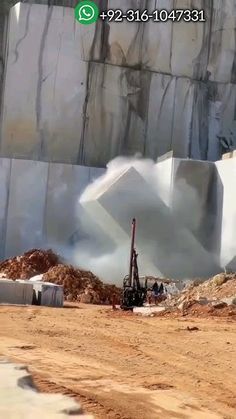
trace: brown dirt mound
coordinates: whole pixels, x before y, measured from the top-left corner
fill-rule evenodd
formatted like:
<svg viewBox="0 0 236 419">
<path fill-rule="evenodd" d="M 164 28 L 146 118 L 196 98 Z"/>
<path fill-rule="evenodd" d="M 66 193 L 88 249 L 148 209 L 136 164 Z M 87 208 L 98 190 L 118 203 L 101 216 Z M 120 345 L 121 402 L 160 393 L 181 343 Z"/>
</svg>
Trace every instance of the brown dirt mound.
<svg viewBox="0 0 236 419">
<path fill-rule="evenodd" d="M 92 272 L 74 268 L 73 266 L 61 264 L 58 256 L 51 250 L 45 250 L 33 249 L 19 256 L 3 261 L 0 265 L 0 273 L 3 277 L 15 280 L 18 279 L 28 279 L 36 275 L 43 274 L 43 281 L 63 285 L 65 297 L 69 301 L 80 301 L 86 303 L 102 304 L 107 303 L 111 304 L 113 299 L 113 294 L 118 305 L 120 302 L 120 296 L 121 292 L 119 288 L 114 285 L 103 284 Z"/>
<path fill-rule="evenodd" d="M 220 317 L 236 316 L 236 307 L 231 306 L 227 306 L 227 304 L 225 303 L 219 302 L 215 307 L 211 304 L 207 304 L 203 305 L 198 302 L 199 301 L 190 301 L 189 302 L 184 304 L 182 311 L 182 315 L 184 316 L 205 317 L 211 316 Z"/>
<path fill-rule="evenodd" d="M 78 301 L 86 303 L 101 304 L 111 304 L 114 293 L 118 305 L 120 298 L 120 289 L 114 285 L 103 284 L 103 282 L 96 277 L 92 272 L 79 269 L 75 269 L 73 266 L 60 264 L 49 269 L 43 276 L 43 281 L 63 285 L 64 289 L 64 295 L 68 301 Z"/>
<path fill-rule="evenodd" d="M 19 279 L 28 279 L 36 275 L 45 273 L 53 266 L 57 265 L 59 263 L 59 259 L 57 255 L 51 250 L 45 250 L 33 249 L 25 253 L 21 256 L 19 256 L 3 261 L 0 265 L 0 273 L 6 277 L 14 280 Z"/>
</svg>

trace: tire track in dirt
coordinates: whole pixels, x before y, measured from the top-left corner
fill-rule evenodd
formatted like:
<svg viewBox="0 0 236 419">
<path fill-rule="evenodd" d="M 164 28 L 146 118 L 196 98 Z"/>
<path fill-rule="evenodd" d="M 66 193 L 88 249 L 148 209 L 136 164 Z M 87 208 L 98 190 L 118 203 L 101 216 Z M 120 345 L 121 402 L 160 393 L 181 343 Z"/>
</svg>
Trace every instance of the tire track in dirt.
<svg viewBox="0 0 236 419">
<path fill-rule="evenodd" d="M 95 415 L 96 419 L 105 419 L 103 418 L 112 419 L 133 419 L 129 416 L 122 415 L 117 411 L 113 408 L 106 406 L 96 399 L 96 397 L 91 395 L 91 392 L 89 395 L 82 391 L 83 390 L 73 389 L 56 383 L 41 376 L 41 375 L 31 372 L 33 377 L 34 382 L 37 388 L 40 392 L 51 393 L 59 393 L 73 398 L 81 404 L 83 409 L 86 413 Z"/>
</svg>

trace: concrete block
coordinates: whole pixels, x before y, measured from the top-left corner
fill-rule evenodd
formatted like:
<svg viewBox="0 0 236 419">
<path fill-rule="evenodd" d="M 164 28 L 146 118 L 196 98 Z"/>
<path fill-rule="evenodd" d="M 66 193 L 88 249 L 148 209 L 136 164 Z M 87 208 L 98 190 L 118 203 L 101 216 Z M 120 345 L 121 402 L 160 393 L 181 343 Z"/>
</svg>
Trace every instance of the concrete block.
<svg viewBox="0 0 236 419">
<path fill-rule="evenodd" d="M 55 284 L 42 282 L 33 282 L 34 298 L 33 302 L 37 305 L 52 307 L 63 307 L 64 299 L 63 287 Z"/>
<path fill-rule="evenodd" d="M 0 383 L 0 418 L 23 419 L 33 418 L 36 419 L 64 419 L 72 417 L 75 419 L 92 419 L 92 416 L 84 415 L 81 407 L 78 403 L 66 396 L 58 394 L 53 394 L 39 393 L 34 384 L 32 377 L 25 366 L 10 363 L 3 359 L 0 359 L 0 374 L 1 378 Z"/>
<path fill-rule="evenodd" d="M 32 304 L 33 296 L 33 285 L 31 284 L 27 281 L 21 281 L 1 280 L 0 278 L 0 304 L 13 304 L 26 305 L 30 305 Z"/>
</svg>

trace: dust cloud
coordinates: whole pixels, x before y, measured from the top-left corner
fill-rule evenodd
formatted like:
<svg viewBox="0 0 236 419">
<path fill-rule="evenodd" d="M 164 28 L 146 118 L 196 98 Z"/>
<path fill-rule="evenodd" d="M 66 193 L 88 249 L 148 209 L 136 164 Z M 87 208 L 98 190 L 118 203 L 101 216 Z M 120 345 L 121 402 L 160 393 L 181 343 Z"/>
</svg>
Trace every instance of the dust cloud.
<svg viewBox="0 0 236 419">
<path fill-rule="evenodd" d="M 166 160 L 157 164 L 152 159 L 144 159 L 138 155 L 131 158 L 125 157 L 118 157 L 108 163 L 105 173 L 90 184 L 83 192 L 78 203 L 77 212 L 82 226 L 84 238 L 73 248 L 73 262 L 82 267 L 91 270 L 102 279 L 107 282 L 121 284 L 124 276 L 128 274 L 130 243 L 130 224 L 133 217 L 138 218 L 137 245 L 137 251 L 141 248 L 139 259 L 140 275 L 152 275 L 167 276 L 177 279 L 186 279 L 218 271 L 218 267 L 214 255 L 210 254 L 197 239 L 197 233 L 200 228 L 204 214 L 204 202 L 199 198 L 197 190 L 193 188 L 182 179 L 172 192 L 172 159 Z M 140 185 L 135 185 L 131 192 L 125 182 L 119 191 L 119 198 L 115 205 L 115 212 L 117 217 L 122 220 L 122 228 L 119 228 L 119 223 L 114 223 L 108 212 L 101 211 L 96 204 L 96 199 L 102 196 L 131 166 L 135 169 L 146 186 L 142 190 Z M 129 192 L 134 195 L 129 201 Z M 172 211 L 174 203 L 177 211 Z M 148 196 L 154 197 L 149 202 Z M 91 212 L 87 209 L 91 208 Z"/>
</svg>

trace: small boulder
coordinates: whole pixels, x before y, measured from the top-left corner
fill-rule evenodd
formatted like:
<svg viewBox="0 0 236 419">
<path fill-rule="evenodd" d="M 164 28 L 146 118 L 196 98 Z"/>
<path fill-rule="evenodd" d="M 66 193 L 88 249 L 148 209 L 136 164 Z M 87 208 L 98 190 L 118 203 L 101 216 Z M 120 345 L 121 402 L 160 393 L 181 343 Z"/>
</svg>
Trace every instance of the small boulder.
<svg viewBox="0 0 236 419">
<path fill-rule="evenodd" d="M 211 304 L 215 309 L 222 309 L 228 306 L 227 305 L 225 302 L 221 301 L 212 301 Z"/>
<path fill-rule="evenodd" d="M 235 305 L 236 307 L 236 296 L 234 296 L 230 297 L 221 299 L 222 301 L 223 302 L 227 304 L 228 306 Z"/>
<path fill-rule="evenodd" d="M 201 305 L 205 305 L 209 304 L 209 300 L 207 298 L 203 297 L 199 297 L 197 300 L 197 302 Z"/>
</svg>

